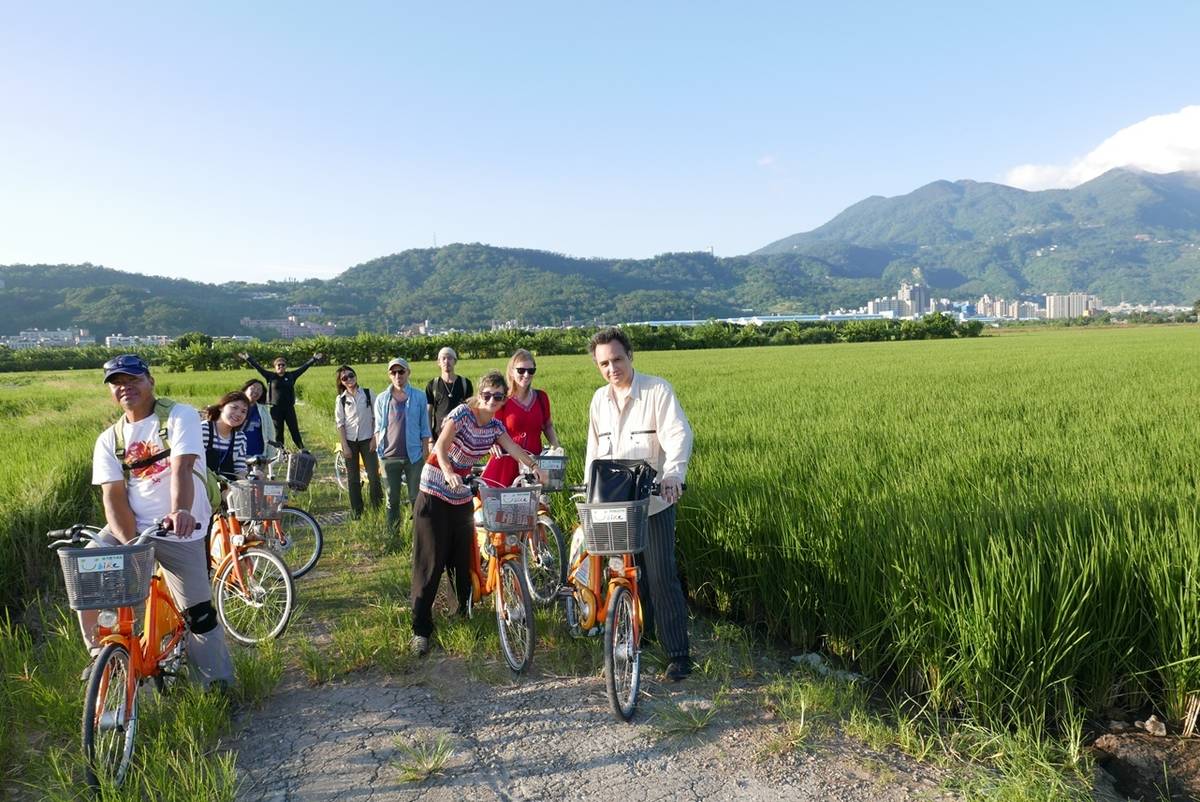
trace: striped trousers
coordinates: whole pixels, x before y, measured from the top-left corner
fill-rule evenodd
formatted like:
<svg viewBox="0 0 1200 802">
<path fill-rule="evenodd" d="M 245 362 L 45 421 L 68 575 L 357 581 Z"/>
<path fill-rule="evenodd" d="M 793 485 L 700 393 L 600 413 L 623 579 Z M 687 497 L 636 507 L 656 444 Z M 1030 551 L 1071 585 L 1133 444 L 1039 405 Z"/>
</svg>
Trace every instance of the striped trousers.
<svg viewBox="0 0 1200 802">
<path fill-rule="evenodd" d="M 644 569 L 639 588 L 646 627 L 655 632 L 669 660 L 690 656 L 688 629 L 688 612 L 678 573 L 675 554 L 676 540 L 675 536 L 676 504 L 659 513 L 650 517 L 645 549 L 638 557 L 638 564 Z"/>
</svg>

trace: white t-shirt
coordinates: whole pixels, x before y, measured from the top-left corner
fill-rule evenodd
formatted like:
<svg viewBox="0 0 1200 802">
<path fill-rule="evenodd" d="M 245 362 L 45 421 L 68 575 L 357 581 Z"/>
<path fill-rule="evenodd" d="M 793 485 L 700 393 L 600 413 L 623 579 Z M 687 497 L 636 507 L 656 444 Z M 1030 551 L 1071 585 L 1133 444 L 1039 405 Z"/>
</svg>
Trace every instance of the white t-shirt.
<svg viewBox="0 0 1200 802">
<path fill-rule="evenodd" d="M 155 521 L 173 512 L 171 493 L 171 457 L 130 472 L 127 495 L 139 531 L 151 526 Z M 196 469 L 203 471 L 205 464 L 200 419 L 196 409 L 177 402 L 170 410 L 167 423 L 167 433 L 172 456 L 197 455 Z M 132 424 L 122 418 L 125 443 L 125 462 L 131 463 L 164 450 L 159 435 L 159 418 L 152 413 L 147 417 Z M 121 464 L 116 458 L 114 433 L 110 426 L 99 436 L 94 447 L 92 484 L 98 485 L 125 480 Z M 192 515 L 203 526 L 183 540 L 201 539 L 212 513 L 203 480 L 193 472 L 194 498 L 191 508 Z"/>
</svg>

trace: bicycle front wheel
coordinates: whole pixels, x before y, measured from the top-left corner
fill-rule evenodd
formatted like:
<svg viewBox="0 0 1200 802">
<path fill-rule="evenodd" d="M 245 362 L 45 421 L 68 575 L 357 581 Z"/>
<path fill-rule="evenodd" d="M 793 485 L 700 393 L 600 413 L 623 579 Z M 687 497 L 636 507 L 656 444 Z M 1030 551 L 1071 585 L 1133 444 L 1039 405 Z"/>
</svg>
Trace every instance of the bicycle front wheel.
<svg viewBox="0 0 1200 802">
<path fill-rule="evenodd" d="M 523 541 L 523 562 L 526 580 L 534 601 L 541 606 L 554 602 L 558 589 L 566 583 L 567 553 L 562 533 L 553 519 L 546 515 L 540 515 L 533 531 Z"/>
<path fill-rule="evenodd" d="M 618 585 L 611 591 L 603 641 L 606 688 L 612 711 L 620 720 L 629 721 L 634 714 L 637 705 L 640 682 L 640 646 L 635 635 L 635 612 L 632 592 L 624 585 Z"/>
<path fill-rule="evenodd" d="M 284 506 L 280 512 L 280 519 L 273 521 L 265 522 L 266 532 L 265 539 L 284 561 L 294 579 L 301 577 L 314 567 L 321 555 L 323 547 L 323 535 L 320 525 L 311 514 L 299 508 Z"/>
<path fill-rule="evenodd" d="M 236 558 L 241 567 L 240 578 L 235 570 L 235 559 L 228 560 L 223 566 L 214 582 L 213 593 L 219 619 L 229 635 L 240 643 L 253 646 L 263 641 L 280 636 L 289 622 L 294 603 L 294 587 L 292 578 L 285 564 L 275 553 L 259 548 L 251 548 L 240 553 Z"/>
<path fill-rule="evenodd" d="M 500 564 L 499 577 L 494 599 L 500 645 L 505 661 L 513 672 L 520 673 L 528 667 L 532 659 L 535 636 L 532 602 L 523 572 L 518 569 L 515 560 L 509 559 Z"/>
<path fill-rule="evenodd" d="M 82 744 L 85 758 L 87 781 L 92 788 L 99 788 L 102 781 L 117 786 L 123 781 L 131 762 L 137 728 L 138 687 L 131 677 L 130 654 L 123 645 L 113 643 L 104 647 L 96 658 L 88 683 L 82 719 Z"/>
</svg>

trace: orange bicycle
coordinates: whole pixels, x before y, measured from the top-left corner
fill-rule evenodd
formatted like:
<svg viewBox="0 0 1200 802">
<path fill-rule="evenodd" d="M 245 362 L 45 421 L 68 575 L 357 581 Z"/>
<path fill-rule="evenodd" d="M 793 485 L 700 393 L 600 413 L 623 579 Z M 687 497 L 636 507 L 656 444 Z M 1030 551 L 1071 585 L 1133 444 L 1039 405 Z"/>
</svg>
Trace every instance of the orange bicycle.
<svg viewBox="0 0 1200 802">
<path fill-rule="evenodd" d="M 573 634 L 602 635 L 606 690 L 612 711 L 617 718 L 627 721 L 635 714 L 640 688 L 640 644 L 643 622 L 635 555 L 644 549 L 649 517 L 649 496 L 632 501 L 587 503 L 587 485 L 571 487 L 579 515 L 580 527 L 573 538 L 567 584 L 560 593 L 565 597 L 567 622 Z M 650 493 L 658 493 L 658 484 L 652 484 Z"/>
<path fill-rule="evenodd" d="M 539 495 L 535 526 L 522 540 L 525 577 L 534 603 L 545 605 L 557 600 L 559 590 L 566 582 L 568 557 L 562 532 L 551 512 L 549 502 L 549 493 L 563 490 L 566 457 L 562 455 L 543 455 L 536 455 L 538 467 L 547 473 L 547 481 Z M 520 484 L 529 481 L 521 476 L 516 482 Z"/>
<path fill-rule="evenodd" d="M 541 492 L 541 485 L 505 488 L 488 487 L 475 472 L 465 479 L 475 493 L 475 517 L 476 537 L 472 539 L 471 578 L 472 590 L 468 611 L 486 596 L 495 593 L 494 602 L 498 633 L 503 657 L 512 671 L 518 673 L 526 670 L 532 661 L 535 633 L 532 600 L 524 569 L 523 533 L 529 532 L 536 522 Z"/>
<path fill-rule="evenodd" d="M 151 539 L 166 534 L 160 522 L 140 533 L 137 539 L 127 545 L 83 548 L 98 536 L 100 529 L 81 524 L 47 533 L 56 540 L 49 548 L 57 549 L 72 610 L 99 610 L 96 632 L 100 648 L 88 677 L 81 727 L 88 785 L 98 788 L 102 779 L 114 785 L 121 785 L 131 763 L 138 725 L 138 691 L 143 681 L 153 679 L 160 692 L 181 667 L 188 624 L 176 606 L 155 563 Z M 146 602 L 142 627 L 135 627 L 136 607 Z"/>
<path fill-rule="evenodd" d="M 244 528 L 254 530 L 264 541 L 266 546 L 280 556 L 287 565 L 293 579 L 299 579 L 314 567 L 321 555 L 323 547 L 323 532 L 315 517 L 301 508 L 284 504 L 276 516 L 268 520 L 243 519 Z M 288 452 L 278 443 L 271 443 L 277 450 L 275 458 L 253 457 L 246 461 L 252 473 L 250 477 L 282 482 L 289 490 L 305 491 L 311 481 L 316 459 L 307 452 Z M 262 475 L 261 468 L 265 463 L 267 467 L 266 477 Z M 276 472 L 282 473 L 282 478 L 276 479 Z"/>
<path fill-rule="evenodd" d="M 293 610 L 295 594 L 293 578 L 282 558 L 265 546 L 263 525 L 243 528 L 242 520 L 268 524 L 279 516 L 284 496 L 283 484 L 255 479 L 231 481 L 223 510 L 215 517 L 210 546 L 210 556 L 214 567 L 212 593 L 218 618 L 228 634 L 239 643 L 252 646 L 281 635 L 287 627 Z"/>
</svg>

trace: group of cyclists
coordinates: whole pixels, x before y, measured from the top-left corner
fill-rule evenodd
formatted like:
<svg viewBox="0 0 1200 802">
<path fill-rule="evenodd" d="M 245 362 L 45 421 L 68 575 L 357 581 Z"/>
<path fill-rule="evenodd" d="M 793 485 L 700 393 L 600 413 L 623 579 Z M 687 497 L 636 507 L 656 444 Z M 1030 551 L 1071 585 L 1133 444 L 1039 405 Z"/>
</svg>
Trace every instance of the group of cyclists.
<svg viewBox="0 0 1200 802">
<path fill-rule="evenodd" d="M 509 486 L 523 468 L 547 481 L 536 460 L 544 445 L 560 448 L 547 393 L 533 387 L 537 360 L 524 348 L 513 353 L 504 372 L 488 371 L 475 383 L 454 373 L 458 355 L 447 346 L 438 355 L 440 374 L 422 389 L 410 385 L 410 364 L 400 356 L 388 362 L 389 387 L 375 394 L 360 385 L 355 369 L 343 364 L 336 370 L 335 422 L 347 466 L 365 465 L 371 505 L 381 504 L 386 481 L 387 525 L 394 533 L 408 503 L 413 520 L 412 652 L 428 654 L 433 627 L 432 606 L 442 573 L 452 568 L 460 611 L 466 610 L 471 593 L 469 563 L 474 529 L 471 491 L 465 481 L 476 464 L 491 454 L 482 479 L 492 486 Z M 291 372 L 280 356 L 269 373 L 246 354 L 241 355 L 265 380 L 252 379 L 205 409 L 203 419 L 192 407 L 156 397 L 150 366 L 135 354 L 120 355 L 104 363 L 104 380 L 123 417 L 96 440 L 92 482 L 100 486 L 106 520 L 102 542 L 127 543 L 158 519 L 174 536 L 155 547 L 169 587 L 190 622 L 188 652 L 203 686 L 227 687 L 233 680 L 231 657 L 212 605 L 203 537 L 213 511 L 204 486 L 203 466 L 229 479 L 245 476 L 247 457 L 271 453 L 273 440 L 287 428 L 298 447 L 304 447 L 294 408 L 296 378 L 324 357 L 319 353 Z M 605 383 L 594 393 L 589 409 L 585 477 L 594 459 L 641 460 L 651 465 L 659 477 L 661 495 L 652 499 L 643 565 L 645 634 L 655 633 L 669 660 L 665 677 L 678 682 L 692 672 L 685 601 L 675 561 L 675 514 L 692 449 L 692 430 L 669 382 L 634 370 L 632 343 L 618 327 L 602 328 L 591 339 L 588 350 Z M 347 471 L 352 516 L 360 516 L 364 507 L 359 471 Z M 81 627 L 95 654 L 94 623 L 82 612 Z"/>
</svg>

